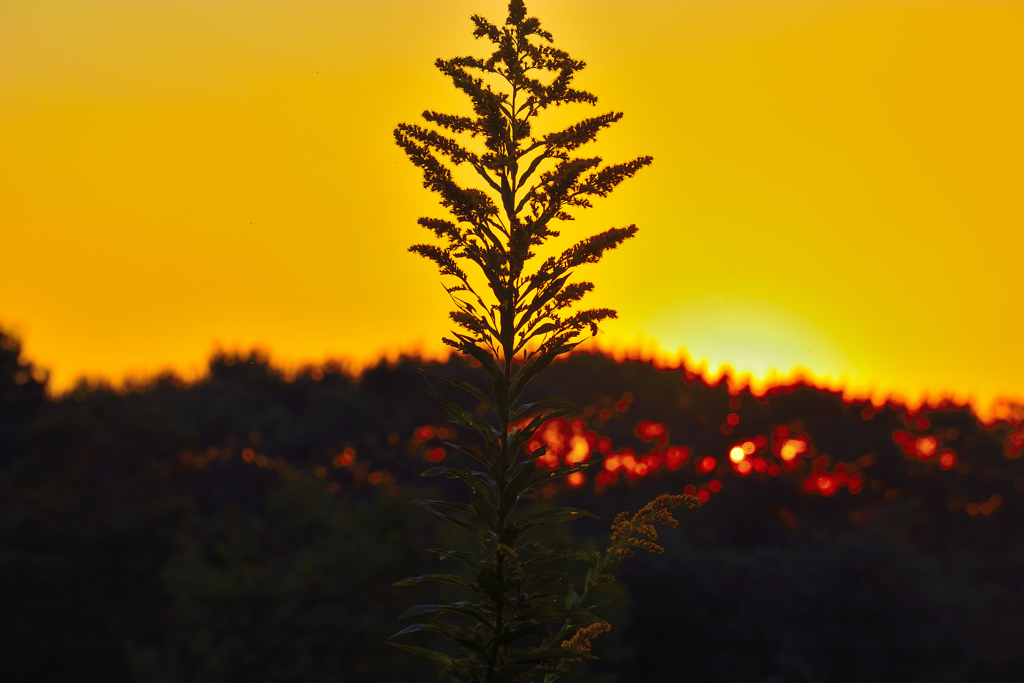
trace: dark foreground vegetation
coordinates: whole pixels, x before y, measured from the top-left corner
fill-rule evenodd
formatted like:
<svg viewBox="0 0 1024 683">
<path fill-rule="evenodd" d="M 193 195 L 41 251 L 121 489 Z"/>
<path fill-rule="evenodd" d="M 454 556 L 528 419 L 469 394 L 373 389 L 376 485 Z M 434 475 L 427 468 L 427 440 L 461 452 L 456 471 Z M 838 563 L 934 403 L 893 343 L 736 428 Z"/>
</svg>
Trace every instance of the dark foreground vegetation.
<svg viewBox="0 0 1024 683">
<path fill-rule="evenodd" d="M 382 645 L 406 607 L 431 597 L 418 589 L 392 589 L 393 581 L 428 570 L 420 549 L 452 542 L 421 509 L 406 503 L 437 484 L 414 475 L 454 456 L 441 442 L 456 437 L 413 360 L 375 367 L 357 378 L 329 365 L 286 378 L 258 354 L 214 357 L 208 378 L 189 385 L 168 376 L 123 392 L 84 385 L 58 399 L 47 399 L 40 373 L 20 356 L 16 340 L 0 335 L 0 679 L 6 681 L 427 681 L 433 676 L 416 658 Z M 805 386 L 783 387 L 760 400 L 641 362 L 621 363 L 582 353 L 552 367 L 532 392 L 602 402 L 545 432 L 550 451 L 618 463 L 613 473 L 598 464 L 579 487 L 539 491 L 537 505 L 551 499 L 595 510 L 603 519 L 576 527 L 582 543 L 603 544 L 614 512 L 637 508 L 658 493 L 694 490 L 709 501 L 663 537 L 666 555 L 640 557 L 625 566 L 607 609 L 623 627 L 594 641 L 601 659 L 584 678 L 591 681 L 1019 681 L 1024 667 L 1024 428 L 1011 421 L 983 427 L 965 408 L 944 407 L 913 414 L 896 405 L 877 410 Z M 480 371 L 454 360 L 442 372 L 469 380 Z M 730 462 L 730 449 L 749 444 L 741 463 Z"/>
</svg>

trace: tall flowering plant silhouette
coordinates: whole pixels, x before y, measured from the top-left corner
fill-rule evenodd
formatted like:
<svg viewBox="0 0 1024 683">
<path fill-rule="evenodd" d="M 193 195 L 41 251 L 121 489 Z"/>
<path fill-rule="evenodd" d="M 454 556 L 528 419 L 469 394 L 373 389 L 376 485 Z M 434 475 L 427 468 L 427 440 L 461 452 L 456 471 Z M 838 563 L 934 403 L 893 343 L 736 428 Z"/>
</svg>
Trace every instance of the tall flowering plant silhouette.
<svg viewBox="0 0 1024 683">
<path fill-rule="evenodd" d="M 545 367 L 596 332 L 599 323 L 616 315 L 610 308 L 579 308 L 579 301 L 594 288 L 592 283 L 573 279 L 577 267 L 595 262 L 636 233 L 636 226 L 612 228 L 580 241 L 541 261 L 534 251 L 560 234 L 557 228 L 653 161 L 648 155 L 613 165 L 580 150 L 623 116 L 620 112 L 602 113 L 553 132 L 541 132 L 537 121 L 552 108 L 575 104 L 596 105 L 597 97 L 572 85 L 584 63 L 553 46 L 552 36 L 526 10 L 523 0 L 511 0 L 504 26 L 473 15 L 474 36 L 492 44 L 490 56 L 440 59 L 435 64 L 471 102 L 473 116 L 424 111 L 425 124 L 398 124 L 394 139 L 422 172 L 424 186 L 437 194 L 451 217 L 418 219 L 441 242 L 413 245 L 410 249 L 437 264 L 455 308 L 450 315 L 457 328 L 444 343 L 479 362 L 493 380 L 489 391 L 465 382 L 448 380 L 488 408 L 494 420 L 483 419 L 438 395 L 438 399 L 453 421 L 476 436 L 477 445 L 448 444 L 476 463 L 472 468 L 436 467 L 423 474 L 458 479 L 468 487 L 469 501 L 420 500 L 422 507 L 466 532 L 477 543 L 477 551 L 435 550 L 441 559 L 455 563 L 457 573 L 436 573 L 408 579 L 398 585 L 435 581 L 461 588 L 471 600 L 415 607 L 403 616 L 424 619 L 400 631 L 392 644 L 438 663 L 452 681 L 503 682 L 565 679 L 573 665 L 590 658 L 590 640 L 610 628 L 592 612 L 592 588 L 612 579 L 609 568 L 637 547 L 658 552 L 654 522 L 676 525 L 671 510 L 681 504 L 698 505 L 696 497 L 662 495 L 631 518 L 625 514 L 615 519 L 610 547 L 603 553 L 547 548 L 530 538 L 536 528 L 594 515 L 571 506 L 524 513 L 522 503 L 536 487 L 585 469 L 587 462 L 554 469 L 536 467 L 544 447 L 527 454 L 523 447 L 545 421 L 576 412 L 582 407 L 555 397 L 521 405 L 524 389 Z M 447 651 L 409 645 L 404 636 L 418 632 L 436 633 L 451 642 Z M 576 579 L 551 567 L 564 562 L 586 563 Z M 468 186 L 455 175 L 464 169 L 477 186 Z"/>
</svg>

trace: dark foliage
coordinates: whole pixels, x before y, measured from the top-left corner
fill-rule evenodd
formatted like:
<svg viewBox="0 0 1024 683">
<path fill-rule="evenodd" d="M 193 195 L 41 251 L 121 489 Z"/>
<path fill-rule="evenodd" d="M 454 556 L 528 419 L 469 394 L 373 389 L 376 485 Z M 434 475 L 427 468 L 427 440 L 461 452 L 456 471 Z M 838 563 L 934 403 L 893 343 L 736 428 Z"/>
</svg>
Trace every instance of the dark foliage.
<svg viewBox="0 0 1024 683">
<path fill-rule="evenodd" d="M 258 355 L 215 357 L 209 378 L 188 385 L 167 377 L 123 392 L 84 385 L 55 401 L 30 392 L 3 404 L 0 421 L 11 426 L 0 476 L 0 666 L 4 681 L 431 680 L 433 675 L 391 654 L 383 644 L 410 598 L 389 584 L 416 571 L 425 545 L 451 543 L 425 525 L 421 511 L 401 501 L 444 494 L 420 486 L 438 437 L 423 438 L 422 427 L 451 428 L 412 360 L 377 367 L 356 379 L 332 367 L 310 368 L 288 380 Z M 1024 540 L 1018 530 L 1024 511 L 1024 460 L 1011 458 L 1015 425 L 982 426 L 965 409 L 949 407 L 914 415 L 894 405 L 863 418 L 864 404 L 845 404 L 838 395 L 799 386 L 759 400 L 640 362 L 622 363 L 585 353 L 552 365 L 525 397 L 529 401 L 562 386 L 572 399 L 602 395 L 613 415 L 590 425 L 617 445 L 642 453 L 651 446 L 633 434 L 641 418 L 658 421 L 695 454 L 684 467 L 620 482 L 596 496 L 591 486 L 554 492 L 560 503 L 592 509 L 601 519 L 579 522 L 574 543 L 601 545 L 617 510 L 639 508 L 654 492 L 705 484 L 719 473 L 697 474 L 692 462 L 705 453 L 720 458 L 737 439 L 800 421 L 819 451 L 841 461 L 876 455 L 861 494 L 810 495 L 794 477 L 722 476 L 723 488 L 685 525 L 665 538 L 666 556 L 640 556 L 621 577 L 614 606 L 630 624 L 594 641 L 603 669 L 589 672 L 628 681 L 677 681 L 683 670 L 704 681 L 1017 681 L 1024 664 L 1019 644 L 1024 636 Z M 961 464 L 947 472 L 906 455 L 892 435 L 923 417 L 955 447 Z M 479 380 L 483 371 L 456 361 L 426 368 L 468 381 Z M 988 500 L 998 493 L 1004 503 L 990 514 L 968 515 L 962 502 Z M 26 384 L 9 371 L 0 378 L 0 395 Z M 742 419 L 729 437 L 717 429 L 733 411 Z M 613 408 L 627 390 L 636 397 L 621 413 Z"/>
</svg>

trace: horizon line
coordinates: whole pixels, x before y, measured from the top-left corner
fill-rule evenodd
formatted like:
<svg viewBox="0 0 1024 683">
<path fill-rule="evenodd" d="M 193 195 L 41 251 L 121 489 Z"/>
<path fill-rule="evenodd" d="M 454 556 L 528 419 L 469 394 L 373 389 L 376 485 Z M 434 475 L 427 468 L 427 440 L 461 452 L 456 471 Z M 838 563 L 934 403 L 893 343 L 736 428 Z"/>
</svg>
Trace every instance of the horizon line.
<svg viewBox="0 0 1024 683">
<path fill-rule="evenodd" d="M 881 382 L 858 383 L 845 374 L 834 377 L 797 365 L 786 371 L 773 369 L 760 378 L 749 371 L 741 372 L 729 363 L 721 363 L 713 370 L 706 359 L 694 360 L 684 348 L 671 352 L 663 350 L 654 339 L 603 342 L 597 338 L 590 338 L 555 362 L 564 362 L 577 355 L 601 355 L 617 363 L 642 362 L 664 371 L 682 371 L 687 381 L 699 380 L 707 386 L 716 387 L 724 381 L 730 394 L 734 396 L 747 392 L 759 399 L 775 389 L 802 386 L 841 395 L 844 403 L 870 403 L 877 409 L 887 406 L 905 410 L 912 414 L 939 409 L 967 409 L 982 425 L 1021 421 L 1019 407 L 1024 406 L 1024 396 L 996 396 L 986 406 L 974 395 L 953 390 L 909 392 L 883 386 Z M 209 378 L 211 366 L 218 358 L 257 356 L 286 381 L 293 381 L 304 372 L 331 367 L 357 379 L 367 371 L 382 365 L 393 366 L 405 360 L 446 363 L 459 354 L 446 347 L 428 351 L 421 342 L 380 351 L 361 360 L 343 355 L 326 356 L 318 360 L 303 359 L 290 361 L 278 359 L 268 345 L 260 344 L 233 347 L 216 342 L 201 367 L 184 368 L 170 364 L 152 370 L 124 372 L 119 378 L 101 373 L 80 373 L 69 381 L 54 384 L 50 369 L 30 358 L 25 359 L 39 370 L 48 396 L 54 399 L 64 398 L 83 386 L 87 389 L 107 388 L 116 392 L 130 392 L 167 377 L 186 385 L 197 384 Z"/>
</svg>

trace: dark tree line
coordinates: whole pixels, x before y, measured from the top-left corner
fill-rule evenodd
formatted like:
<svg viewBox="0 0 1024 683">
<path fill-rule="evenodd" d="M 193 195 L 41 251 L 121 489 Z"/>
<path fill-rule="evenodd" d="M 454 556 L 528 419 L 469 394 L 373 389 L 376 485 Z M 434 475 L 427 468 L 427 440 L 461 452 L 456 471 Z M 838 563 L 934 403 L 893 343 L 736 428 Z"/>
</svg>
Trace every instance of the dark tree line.
<svg viewBox="0 0 1024 683">
<path fill-rule="evenodd" d="M 213 357 L 208 378 L 189 384 L 168 376 L 124 390 L 84 385 L 55 400 L 46 397 L 44 376 L 21 356 L 16 340 L 3 335 L 0 358 L 0 670 L 9 681 L 220 681 L 427 680 L 430 674 L 381 645 L 405 607 L 432 596 L 391 589 L 392 581 L 427 570 L 419 549 L 446 542 L 422 512 L 405 501 L 430 492 L 416 474 L 431 465 L 446 418 L 426 392 L 427 381 L 414 360 L 379 366 L 356 378 L 329 364 L 286 377 L 257 353 Z M 594 642 L 602 661 L 587 680 L 697 681 L 1013 681 L 1019 678 L 1024 620 L 1023 469 L 1013 445 L 1014 424 L 983 425 L 957 406 L 916 415 L 894 406 L 870 412 L 833 394 L 797 385 L 760 399 L 640 362 L 619 363 L 583 353 L 556 365 L 531 389 L 535 397 L 558 391 L 572 401 L 603 397 L 584 417 L 588 428 L 641 456 L 657 446 L 636 432 L 641 419 L 665 425 L 669 444 L 688 446 L 691 456 L 681 468 L 618 481 L 596 495 L 592 479 L 579 489 L 558 488 L 555 500 L 596 510 L 602 519 L 577 527 L 578 542 L 600 544 L 615 511 L 635 508 L 656 494 L 721 481 L 722 489 L 677 531 L 662 535 L 667 555 L 641 558 L 626 569 L 610 607 L 626 625 Z M 724 456 L 739 439 L 771 434 L 783 424 L 807 434 L 816 452 L 791 473 L 738 475 Z M 859 462 L 866 483 L 861 493 L 810 494 L 802 484 L 825 455 L 830 465 Z M 947 470 L 913 456 L 893 437 L 900 431 L 918 437 L 936 435 L 957 454 L 957 466 Z M 479 378 L 481 370 L 455 360 L 436 370 L 467 380 Z M 717 458 L 716 469 L 699 475 L 694 463 L 707 454 Z M 968 514 L 967 505 L 1000 500 L 984 514 Z M 733 413 L 739 424 L 721 433 Z"/>
</svg>

